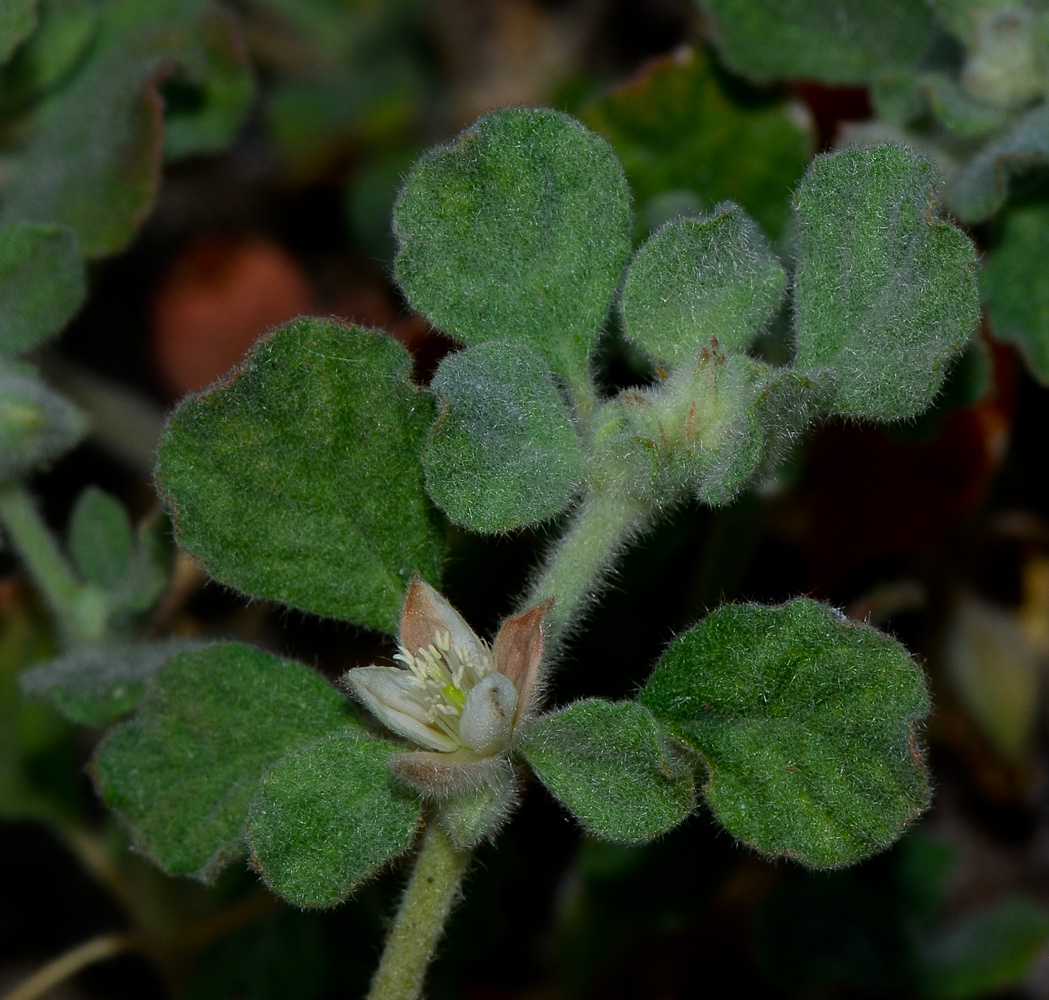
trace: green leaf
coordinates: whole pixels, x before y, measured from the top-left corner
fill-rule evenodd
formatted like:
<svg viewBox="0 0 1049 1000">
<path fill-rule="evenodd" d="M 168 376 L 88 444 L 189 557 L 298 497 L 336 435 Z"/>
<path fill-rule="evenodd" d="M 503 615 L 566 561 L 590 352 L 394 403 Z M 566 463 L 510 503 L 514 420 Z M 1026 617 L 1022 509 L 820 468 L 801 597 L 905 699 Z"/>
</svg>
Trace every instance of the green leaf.
<svg viewBox="0 0 1049 1000">
<path fill-rule="evenodd" d="M 962 917 L 927 943 L 921 953 L 922 974 L 919 995 L 927 1000 L 976 1000 L 1018 985 L 1028 972 L 1049 938 L 1049 915 L 1044 906 L 1022 897 L 1013 897 L 995 905 Z"/>
<path fill-rule="evenodd" d="M 984 221 L 999 211 L 1006 201 L 1013 178 L 1049 163 L 1049 102 L 1042 102 L 1018 118 L 1004 134 L 990 141 L 974 156 L 967 161 L 948 186 L 947 199 L 951 209 L 966 223 L 975 223 Z"/>
<path fill-rule="evenodd" d="M 909 69 L 923 53 L 933 33 L 933 16 L 924 0 L 836 0 L 832 5 L 823 0 L 703 0 L 703 5 L 713 13 L 715 23 L 714 42 L 728 67 L 757 81 L 790 78 L 804 78 L 832 84 L 861 84 Z"/>
<path fill-rule="evenodd" d="M 914 416 L 928 406 L 940 388 L 947 363 L 967 342 L 979 315 L 975 270 L 976 252 L 970 240 L 954 226 L 934 214 L 933 177 L 929 164 L 903 147 L 886 145 L 842 151 L 814 159 L 794 199 L 798 218 L 798 262 L 795 281 L 796 368 L 816 378 L 822 368 L 832 381 L 831 409 L 839 414 L 885 420 Z"/>
<path fill-rule="evenodd" d="M 178 654 L 202 646 L 199 640 L 171 638 L 159 640 L 81 648 L 27 670 L 20 675 L 22 693 L 26 698 L 46 700 L 66 718 L 79 725 L 97 727 L 109 724 L 132 710 L 142 700 L 148 679 L 166 662 Z"/>
<path fill-rule="evenodd" d="M 54 459 L 77 444 L 87 429 L 85 417 L 73 404 L 44 384 L 28 365 L 5 363 L 0 358 L 0 483 L 13 481 L 24 477 L 38 467 Z"/>
<path fill-rule="evenodd" d="M 14 223 L 0 226 L 0 355 L 12 355 L 28 350 L 62 329 L 79 308 L 86 294 L 84 267 L 72 231 L 59 226 L 28 223 Z"/>
<path fill-rule="evenodd" d="M 42 102 L 22 150 L 12 161 L 10 180 L 5 191 L 0 221 L 60 222 L 74 230 L 83 253 L 89 257 L 113 253 L 127 245 L 152 206 L 158 185 L 164 140 L 163 103 L 157 86 L 182 63 L 200 58 L 198 16 L 212 6 L 205 0 L 111 0 L 103 6 L 97 32 L 90 49 L 90 58 L 82 59 L 76 71 Z"/>
<path fill-rule="evenodd" d="M 447 356 L 440 365 L 430 385 L 438 400 L 438 412 L 424 455 L 427 492 L 454 522 L 475 531 L 495 533 L 546 520 L 565 509 L 585 474 L 582 446 L 546 364 L 525 346 L 493 342 Z"/>
<path fill-rule="evenodd" d="M 80 495 L 70 517 L 68 528 L 68 548 L 75 567 L 84 581 L 110 591 L 118 589 L 124 582 L 131 569 L 134 552 L 134 543 L 131 524 L 123 505 L 115 498 L 96 487 L 88 487 Z"/>
<path fill-rule="evenodd" d="M 221 153 L 233 142 L 249 111 L 254 89 L 247 53 L 232 16 L 224 10 L 214 9 L 203 12 L 195 26 L 196 46 L 189 51 L 181 72 L 164 88 L 167 107 L 164 155 L 169 161 L 189 156 Z"/>
<path fill-rule="evenodd" d="M 515 109 L 496 112 L 478 120 L 451 145 L 430 150 L 415 165 L 395 206 L 394 227 L 399 244 L 395 275 L 413 306 L 447 334 L 469 345 L 495 340 L 525 344 L 572 382 L 582 378 L 629 251 L 629 193 L 622 169 L 606 142 L 568 116 L 548 109 Z"/>
<path fill-rule="evenodd" d="M 1049 203 L 1036 203 L 1011 208 L 1001 216 L 995 243 L 982 268 L 981 285 L 995 338 L 1017 346 L 1035 377 L 1045 385 L 1049 385 L 1049 283 L 1044 280 L 1045 262 L 1049 257 Z"/>
<path fill-rule="evenodd" d="M 755 223 L 737 206 L 726 202 L 702 219 L 677 219 L 662 228 L 641 246 L 628 270 L 622 293 L 621 307 L 626 334 L 660 362 L 674 367 L 695 362 L 701 351 L 714 341 L 726 353 L 742 353 L 751 345 L 778 306 L 786 284 L 786 272 Z"/>
<path fill-rule="evenodd" d="M 746 101 L 732 100 L 704 52 L 685 48 L 651 63 L 637 79 L 618 87 L 582 115 L 586 123 L 608 139 L 623 164 L 646 232 L 675 214 L 698 214 L 727 199 L 740 204 L 773 236 L 779 236 L 790 216 L 786 193 L 795 187 L 812 152 L 810 126 L 779 97 L 748 95 Z"/>
<path fill-rule="evenodd" d="M 303 318 L 279 328 L 262 342 L 229 380 L 204 394 L 186 399 L 172 416 L 159 448 L 158 483 L 173 510 L 179 542 L 202 559 L 214 577 L 251 595 L 274 599 L 313 613 L 347 619 L 395 634 L 404 597 L 413 572 L 437 580 L 446 543 L 427 502 L 419 456 L 432 413 L 431 399 L 410 382 L 411 358 L 399 343 L 381 333 L 326 320 Z"/>
<path fill-rule="evenodd" d="M 36 14 L 37 0 L 5 0 L 0 9 L 0 64 L 6 61 L 21 42 L 31 34 L 36 24 Z"/>
<path fill-rule="evenodd" d="M 419 821 L 420 805 L 418 797 L 395 783 L 389 768 L 390 757 L 404 749 L 395 744 L 368 737 L 334 737 L 287 754 L 264 775 L 248 814 L 248 837 L 252 864 L 273 891 L 295 905 L 310 907 L 332 907 L 394 857 L 408 849 Z"/>
<path fill-rule="evenodd" d="M 59 85 L 67 74 L 73 72 L 77 63 L 84 55 L 95 34 L 101 15 L 95 0 L 42 0 L 37 9 L 38 21 L 36 29 L 19 50 L 4 74 L 4 96 L 10 103 L 10 107 L 27 106 L 41 95 Z"/>
<path fill-rule="evenodd" d="M 518 745 L 533 770 L 550 792 L 594 835 L 611 840 L 637 842 L 651 840 L 682 822 L 696 805 L 691 769 L 673 753 L 654 717 L 644 706 L 632 702 L 614 703 L 593 699 L 579 702 L 541 718 L 525 732 Z"/>
<path fill-rule="evenodd" d="M 851 864 L 891 844 L 928 803 L 929 791 L 915 730 L 930 708 L 921 673 L 897 642 L 812 600 L 798 599 L 778 607 L 724 606 L 671 644 L 638 698 L 665 726 L 702 757 L 709 771 L 704 795 L 718 820 L 735 836 L 766 854 L 790 856 L 817 868 Z"/>
<path fill-rule="evenodd" d="M 92 765 L 101 795 L 129 824 L 136 844 L 170 874 L 190 874 L 207 881 L 244 848 L 244 829 L 249 806 L 262 775 L 288 753 L 336 735 L 364 735 L 364 728 L 347 702 L 328 682 L 304 666 L 240 644 L 224 643 L 181 654 L 158 670 L 135 718 L 117 728 L 101 746 Z"/>
</svg>

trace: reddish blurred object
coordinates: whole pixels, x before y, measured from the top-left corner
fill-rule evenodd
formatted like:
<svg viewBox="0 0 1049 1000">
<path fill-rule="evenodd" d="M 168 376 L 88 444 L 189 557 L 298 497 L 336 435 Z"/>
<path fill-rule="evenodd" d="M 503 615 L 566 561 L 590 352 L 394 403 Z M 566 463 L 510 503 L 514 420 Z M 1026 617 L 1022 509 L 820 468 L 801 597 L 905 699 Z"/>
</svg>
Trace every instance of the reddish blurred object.
<svg viewBox="0 0 1049 1000">
<path fill-rule="evenodd" d="M 207 236 L 192 241 L 180 253 L 154 293 L 151 309 L 152 351 L 158 378 L 174 399 L 207 386 L 239 362 L 257 338 L 273 326 L 314 309 L 310 285 L 301 266 L 276 243 L 266 238 Z"/>
<path fill-rule="evenodd" d="M 809 108 L 816 126 L 817 136 L 817 149 L 824 150 L 830 148 L 836 140 L 839 127 L 843 122 L 864 121 L 872 117 L 872 109 L 867 89 L 859 87 L 832 87 L 812 81 L 805 81 L 795 85 L 792 90 Z"/>
</svg>

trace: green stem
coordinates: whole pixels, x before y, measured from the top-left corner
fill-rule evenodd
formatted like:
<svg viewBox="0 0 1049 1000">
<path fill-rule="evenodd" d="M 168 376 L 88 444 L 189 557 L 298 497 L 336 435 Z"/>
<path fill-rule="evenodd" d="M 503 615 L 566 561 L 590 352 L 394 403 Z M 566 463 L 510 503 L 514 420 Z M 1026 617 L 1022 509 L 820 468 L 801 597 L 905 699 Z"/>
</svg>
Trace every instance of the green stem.
<svg viewBox="0 0 1049 1000">
<path fill-rule="evenodd" d="M 368 1000 L 414 1000 L 420 996 L 426 970 L 443 930 L 444 924 L 458 898 L 459 884 L 471 857 L 470 852 L 456 850 L 435 820 L 428 828 L 410 881 L 404 893 L 395 923 L 388 937 L 381 963 L 372 982 Z"/>
<path fill-rule="evenodd" d="M 84 589 L 40 514 L 31 496 L 21 484 L 14 483 L 0 487 L 0 517 L 15 548 L 67 637 L 80 637 L 84 630 L 77 613 L 82 600 Z"/>
<path fill-rule="evenodd" d="M 548 648 L 554 648 L 565 629 L 595 597 L 602 579 L 609 569 L 614 558 L 630 539 L 648 523 L 650 516 L 642 506 L 622 497 L 600 492 L 590 494 L 580 506 L 562 539 L 554 546 L 536 577 L 523 604 L 527 609 L 553 596 L 555 604 L 545 620 Z"/>
</svg>

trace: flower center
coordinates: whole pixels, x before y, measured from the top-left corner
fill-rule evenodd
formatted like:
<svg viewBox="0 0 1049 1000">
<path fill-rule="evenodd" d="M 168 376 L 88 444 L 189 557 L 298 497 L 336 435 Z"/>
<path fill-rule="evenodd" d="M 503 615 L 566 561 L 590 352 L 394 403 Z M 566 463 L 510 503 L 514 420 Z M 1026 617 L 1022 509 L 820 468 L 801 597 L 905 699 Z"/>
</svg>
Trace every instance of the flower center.
<svg viewBox="0 0 1049 1000">
<path fill-rule="evenodd" d="M 482 640 L 478 640 L 478 649 L 466 649 L 452 644 L 449 632 L 440 632 L 435 638 L 435 642 L 413 653 L 402 646 L 394 657 L 406 666 L 411 675 L 412 686 L 411 697 L 426 713 L 426 721 L 439 728 L 458 742 L 463 742 L 459 730 L 459 723 L 470 692 L 485 677 L 496 671 L 490 649 Z"/>
</svg>

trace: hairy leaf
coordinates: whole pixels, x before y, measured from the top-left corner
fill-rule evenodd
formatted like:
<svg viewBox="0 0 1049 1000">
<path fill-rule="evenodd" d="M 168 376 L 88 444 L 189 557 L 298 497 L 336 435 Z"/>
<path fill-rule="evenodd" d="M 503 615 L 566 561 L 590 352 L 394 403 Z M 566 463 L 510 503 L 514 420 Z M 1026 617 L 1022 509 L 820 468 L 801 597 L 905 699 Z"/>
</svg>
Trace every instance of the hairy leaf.
<svg viewBox="0 0 1049 1000">
<path fill-rule="evenodd" d="M 815 159 L 794 198 L 798 219 L 798 262 L 795 279 L 796 368 L 809 375 L 823 370 L 832 383 L 831 409 L 840 414 L 886 420 L 910 417 L 926 408 L 940 388 L 947 363 L 968 341 L 979 313 L 975 272 L 976 248 L 960 230 L 934 214 L 932 171 L 928 163 L 904 148 L 887 145 L 846 150 Z"/>
<path fill-rule="evenodd" d="M 136 717 L 116 729 L 98 750 L 93 767 L 100 794 L 127 821 L 136 844 L 168 873 L 193 875 L 207 881 L 244 849 L 244 831 L 248 808 L 262 775 L 287 753 L 336 735 L 364 735 L 364 728 L 345 699 L 321 677 L 305 667 L 240 644 L 222 643 L 179 655 L 158 671 Z"/>
<path fill-rule="evenodd" d="M 657 722 L 646 708 L 636 703 L 612 703 L 592 698 L 543 717 L 527 730 L 519 744 L 523 754 L 544 785 L 593 835 L 612 840 L 643 843 L 682 823 L 695 806 L 694 783 L 688 765 L 673 755 Z"/>
<path fill-rule="evenodd" d="M 928 803 L 929 791 L 915 730 L 930 708 L 921 673 L 897 642 L 812 600 L 798 599 L 778 607 L 725 606 L 673 641 L 638 698 L 665 726 L 703 758 L 709 771 L 704 793 L 717 819 L 735 836 L 767 854 L 791 856 L 815 868 L 845 866 L 889 845 Z"/>
<path fill-rule="evenodd" d="M 449 355 L 441 363 L 430 385 L 438 400 L 438 412 L 424 455 L 427 491 L 455 523 L 479 532 L 499 532 L 544 520 L 564 510 L 584 475 L 584 460 L 579 439 L 546 364 L 525 346 L 494 342 Z"/>
<path fill-rule="evenodd" d="M 389 766 L 391 756 L 403 750 L 399 745 L 365 736 L 338 736 L 304 747 L 285 756 L 264 775 L 249 810 L 247 831 L 252 863 L 272 890 L 297 906 L 332 907 L 394 857 L 408 849 L 419 820 L 419 797 L 394 782 Z"/>
<path fill-rule="evenodd" d="M 629 251 L 629 193 L 621 167 L 607 143 L 575 120 L 551 109 L 516 109 L 495 112 L 478 120 L 451 145 L 430 150 L 415 165 L 395 206 L 394 227 L 399 246 L 395 273 L 411 304 L 439 328 L 469 346 L 493 339 L 527 345 L 572 382 L 582 377 Z"/>
<path fill-rule="evenodd" d="M 445 538 L 426 501 L 419 456 L 432 413 L 430 397 L 409 382 L 411 358 L 400 344 L 381 333 L 326 320 L 303 318 L 283 326 L 262 342 L 227 382 L 183 402 L 169 422 L 159 448 L 158 484 L 172 506 L 179 542 L 202 559 L 213 576 L 251 595 L 279 600 L 297 608 L 396 632 L 405 591 L 414 571 L 429 579 L 439 578 Z"/>
<path fill-rule="evenodd" d="M 778 305 L 786 284 L 786 273 L 755 223 L 737 205 L 723 203 L 709 216 L 697 219 L 678 219 L 667 224 L 642 245 L 629 268 L 622 292 L 621 306 L 626 334 L 657 360 L 673 367 L 694 362 L 713 339 L 725 353 L 746 352 Z"/>
</svg>

